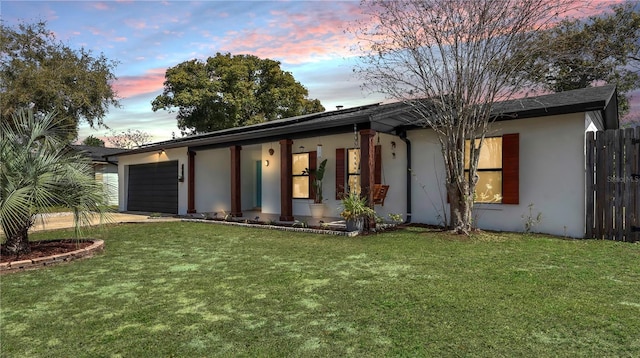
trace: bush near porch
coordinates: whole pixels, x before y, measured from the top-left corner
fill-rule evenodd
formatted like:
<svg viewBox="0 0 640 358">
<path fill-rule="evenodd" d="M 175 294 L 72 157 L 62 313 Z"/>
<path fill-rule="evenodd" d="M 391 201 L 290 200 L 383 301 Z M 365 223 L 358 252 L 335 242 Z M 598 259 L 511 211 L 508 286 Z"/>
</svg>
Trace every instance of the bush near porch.
<svg viewBox="0 0 640 358">
<path fill-rule="evenodd" d="M 91 237 L 105 239 L 105 252 L 91 259 L 48 269 L 3 276 L 0 282 L 0 327 L 2 356 L 133 356 L 137 357 L 200 356 L 640 356 L 640 245 L 606 241 L 579 241 L 532 235 L 487 233 L 469 238 L 411 228 L 354 238 L 337 237 L 191 223 L 154 223 L 110 226 L 107 230 L 94 230 Z M 32 234 L 32 239 L 53 239 L 70 235 L 63 231 Z"/>
</svg>

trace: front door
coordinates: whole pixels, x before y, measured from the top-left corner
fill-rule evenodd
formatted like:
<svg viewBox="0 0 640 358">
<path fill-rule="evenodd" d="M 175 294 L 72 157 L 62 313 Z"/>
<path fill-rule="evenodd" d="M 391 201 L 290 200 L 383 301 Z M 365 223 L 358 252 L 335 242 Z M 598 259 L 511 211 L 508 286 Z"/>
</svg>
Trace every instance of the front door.
<svg viewBox="0 0 640 358">
<path fill-rule="evenodd" d="M 261 206 L 262 200 L 262 161 L 260 160 L 261 161 L 256 161 L 256 191 L 255 189 L 256 197 L 256 207 L 260 208 L 262 205 Z"/>
</svg>

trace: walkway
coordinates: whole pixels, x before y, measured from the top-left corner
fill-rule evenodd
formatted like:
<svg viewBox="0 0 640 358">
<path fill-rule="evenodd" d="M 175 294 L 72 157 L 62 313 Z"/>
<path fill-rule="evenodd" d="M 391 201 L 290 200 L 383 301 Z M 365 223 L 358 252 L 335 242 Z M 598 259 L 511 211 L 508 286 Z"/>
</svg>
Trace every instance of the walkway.
<svg viewBox="0 0 640 358">
<path fill-rule="evenodd" d="M 73 214 L 69 212 L 62 212 L 64 213 L 43 214 L 44 220 L 37 219 L 30 232 L 34 232 L 48 230 L 53 230 L 73 227 Z M 111 223 L 143 222 L 178 221 L 181 219 L 171 217 L 149 218 L 149 215 L 145 213 L 137 213 L 133 214 L 127 213 L 108 213 L 108 219 L 104 222 Z M 100 223 L 100 218 L 96 215 L 92 220 L 91 225 L 96 225 Z"/>
</svg>

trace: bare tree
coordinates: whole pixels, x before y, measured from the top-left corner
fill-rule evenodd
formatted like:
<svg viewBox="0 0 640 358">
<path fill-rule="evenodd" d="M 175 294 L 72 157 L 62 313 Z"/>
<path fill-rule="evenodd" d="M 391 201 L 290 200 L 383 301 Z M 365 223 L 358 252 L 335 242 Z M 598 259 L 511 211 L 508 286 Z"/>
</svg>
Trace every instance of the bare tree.
<svg viewBox="0 0 640 358">
<path fill-rule="evenodd" d="M 553 22 L 562 14 L 581 5 L 577 0 L 428 0 L 424 1 L 402 0 L 394 1 L 366 0 L 361 3 L 365 15 L 351 30 L 358 39 L 357 51 L 364 53 L 356 71 L 365 81 L 365 87 L 411 105 L 417 119 L 415 123 L 433 129 L 440 143 L 446 171 L 446 189 L 450 203 L 449 225 L 456 232 L 469 233 L 472 228 L 472 211 L 477 180 L 477 167 L 481 147 L 493 117 L 493 103 L 512 98 L 523 91 L 524 78 L 518 75 L 522 71 L 532 34 Z M 465 174 L 464 141 L 470 139 L 468 172 Z"/>
<path fill-rule="evenodd" d="M 114 148 L 133 149 L 142 146 L 151 142 L 151 135 L 143 131 L 138 130 L 134 130 L 128 129 L 125 133 L 125 131 L 118 133 L 112 130 L 110 135 L 105 138 Z"/>
</svg>

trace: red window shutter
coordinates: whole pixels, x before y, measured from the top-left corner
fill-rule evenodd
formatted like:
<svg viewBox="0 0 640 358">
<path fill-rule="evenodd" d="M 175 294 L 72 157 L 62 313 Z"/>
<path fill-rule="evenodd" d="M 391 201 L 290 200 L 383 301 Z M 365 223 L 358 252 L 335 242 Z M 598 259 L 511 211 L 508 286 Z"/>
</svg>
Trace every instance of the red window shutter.
<svg viewBox="0 0 640 358">
<path fill-rule="evenodd" d="M 503 186 L 503 204 L 519 204 L 519 133 L 507 134 L 503 135 L 502 140 Z"/>
<path fill-rule="evenodd" d="M 374 159 L 375 163 L 374 172 L 374 184 L 382 184 L 382 174 L 381 176 L 382 168 L 381 145 L 377 145 L 375 146 Z"/>
<path fill-rule="evenodd" d="M 317 153 L 316 151 L 313 151 L 309 152 L 309 171 L 310 169 L 311 173 L 309 176 L 309 188 L 310 192 L 309 194 L 309 198 L 314 199 L 315 199 L 316 194 L 315 192 L 315 188 L 313 184 L 315 180 L 316 174 L 315 176 L 315 171 L 317 168 Z"/>
<path fill-rule="evenodd" d="M 335 184 L 336 200 L 340 200 L 343 198 L 345 191 L 345 158 L 346 160 L 345 153 L 345 148 L 336 148 L 336 179 Z"/>
</svg>

